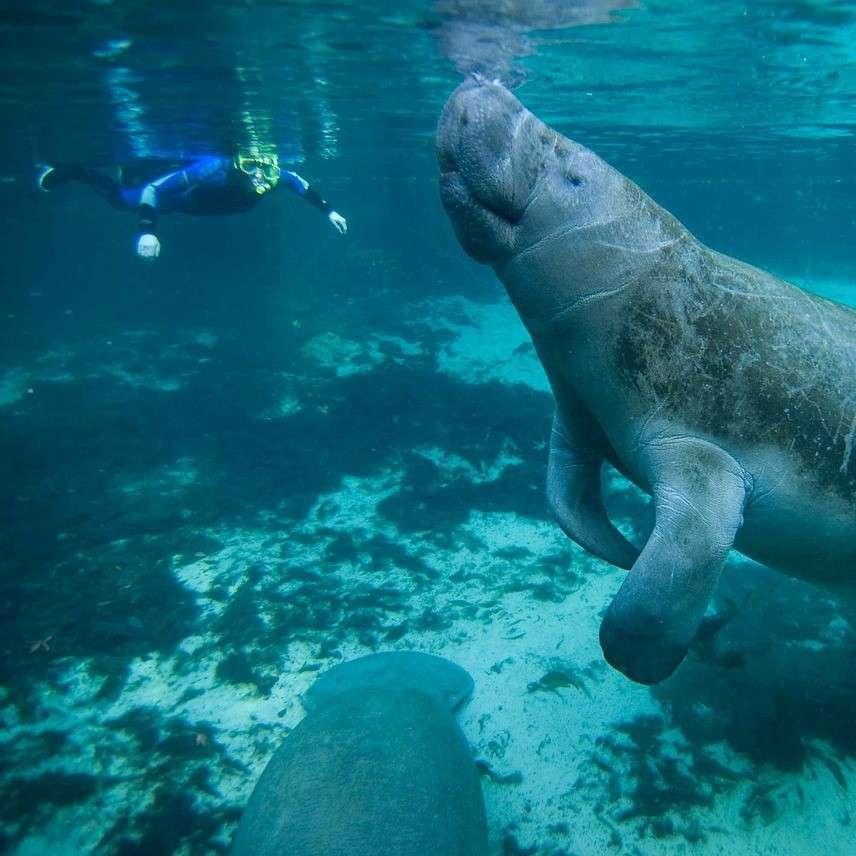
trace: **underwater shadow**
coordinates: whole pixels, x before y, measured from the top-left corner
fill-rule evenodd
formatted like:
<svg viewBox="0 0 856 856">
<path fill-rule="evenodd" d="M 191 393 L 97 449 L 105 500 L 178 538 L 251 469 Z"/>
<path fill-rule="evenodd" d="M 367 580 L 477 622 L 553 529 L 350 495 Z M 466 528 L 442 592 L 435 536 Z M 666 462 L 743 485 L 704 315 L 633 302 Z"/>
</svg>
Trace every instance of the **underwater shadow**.
<svg viewBox="0 0 856 856">
<path fill-rule="evenodd" d="M 719 599 L 736 604 L 736 613 L 704 653 L 704 660 L 692 654 L 669 680 L 653 690 L 656 697 L 668 705 L 673 721 L 692 743 L 710 744 L 723 741 L 757 765 L 768 764 L 784 771 L 800 771 L 812 758 L 835 770 L 836 759 L 856 758 L 856 731 L 853 727 L 853 713 L 856 709 L 856 635 L 855 631 L 856 605 L 817 588 L 747 562 L 732 565 L 720 586 Z M 827 743 L 832 754 L 816 745 L 816 740 Z"/>
</svg>

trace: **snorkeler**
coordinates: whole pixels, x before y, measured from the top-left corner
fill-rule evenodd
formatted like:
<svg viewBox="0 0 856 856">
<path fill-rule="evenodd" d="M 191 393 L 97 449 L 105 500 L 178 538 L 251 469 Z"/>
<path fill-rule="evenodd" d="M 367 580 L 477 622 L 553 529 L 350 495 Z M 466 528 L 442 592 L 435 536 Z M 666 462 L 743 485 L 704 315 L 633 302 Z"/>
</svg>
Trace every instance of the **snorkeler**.
<svg viewBox="0 0 856 856">
<path fill-rule="evenodd" d="M 144 259 L 153 260 L 159 256 L 161 245 L 156 231 L 158 215 L 176 212 L 198 215 L 231 214 L 248 210 L 282 182 L 291 190 L 324 213 L 340 234 L 346 234 L 347 223 L 306 180 L 294 172 L 280 169 L 277 156 L 257 153 L 239 153 L 235 158 L 208 156 L 187 162 L 177 168 L 149 181 L 133 181 L 134 165 L 120 169 L 120 181 L 84 165 L 61 165 L 43 168 L 38 177 L 38 188 L 44 191 L 52 191 L 68 181 L 79 181 L 91 187 L 115 207 L 137 211 L 138 221 L 137 254 Z"/>
</svg>

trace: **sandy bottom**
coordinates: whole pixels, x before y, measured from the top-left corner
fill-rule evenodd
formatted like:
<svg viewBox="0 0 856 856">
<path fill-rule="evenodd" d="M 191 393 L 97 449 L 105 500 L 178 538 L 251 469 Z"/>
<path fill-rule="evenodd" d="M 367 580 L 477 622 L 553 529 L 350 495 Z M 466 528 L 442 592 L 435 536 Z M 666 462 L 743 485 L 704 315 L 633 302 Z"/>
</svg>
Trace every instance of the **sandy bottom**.
<svg viewBox="0 0 856 856">
<path fill-rule="evenodd" d="M 482 769 L 492 854 L 847 854 L 853 851 L 856 763 L 853 611 L 835 598 L 732 557 L 714 608 L 731 616 L 663 686 L 637 687 L 604 664 L 596 637 L 601 615 L 624 575 L 571 545 L 540 509 L 547 421 L 540 446 L 524 449 L 512 430 L 481 459 L 429 437 L 408 452 L 378 450 L 374 466 L 339 476 L 297 514 L 288 502 L 272 502 L 240 526 L 196 518 L 200 497 L 216 477 L 195 455 L 105 476 L 110 502 L 167 503 L 181 525 L 185 547 L 158 558 L 173 587 L 159 607 L 167 611 L 179 600 L 193 611 L 175 646 L 132 653 L 150 618 L 121 614 L 117 659 L 71 649 L 53 617 L 16 642 L 15 652 L 34 667 L 25 705 L 13 690 L 2 690 L 2 785 L 6 809 L 0 838 L 16 856 L 93 853 L 214 853 L 229 841 L 241 808 L 275 747 L 304 714 L 298 698 L 323 668 L 375 650 L 416 649 L 448 657 L 471 671 L 476 691 L 458 717 Z M 542 399 L 548 388 L 525 333 L 507 302 L 485 304 L 456 298 L 409 308 L 409 329 L 352 339 L 343 331 L 320 332 L 306 341 L 297 373 L 268 379 L 269 400 L 260 402 L 253 419 L 269 427 L 336 409 L 336 383 L 401 369 L 427 356 L 436 378 Z M 154 334 L 134 330 L 87 354 L 51 353 L 0 376 L 0 413 L 13 414 L 48 386 L 104 379 L 164 396 L 179 395 L 217 351 L 217 339 L 203 330 L 152 348 L 130 368 L 128 354 Z M 131 571 L 151 534 L 103 540 L 96 549 L 117 590 L 146 584 Z M 613 516 L 629 534 L 645 519 L 639 495 L 614 473 L 607 484 Z M 453 494 L 465 498 L 441 530 L 432 504 Z M 96 621 L 113 609 L 107 597 L 90 607 Z M 329 396 L 318 395 L 319 377 L 329 385 Z M 435 494 L 418 493 L 427 478 Z M 519 513 L 513 499 L 528 496 Z M 528 462 L 533 475 L 518 479 Z M 78 549 L 79 562 L 95 555 Z"/>
</svg>

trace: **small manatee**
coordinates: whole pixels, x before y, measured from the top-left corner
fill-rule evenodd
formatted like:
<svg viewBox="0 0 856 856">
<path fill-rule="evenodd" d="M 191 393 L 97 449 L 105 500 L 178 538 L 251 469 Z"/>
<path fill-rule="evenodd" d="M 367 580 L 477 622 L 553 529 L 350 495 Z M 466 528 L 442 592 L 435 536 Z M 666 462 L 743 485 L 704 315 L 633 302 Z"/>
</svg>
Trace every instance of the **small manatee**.
<svg viewBox="0 0 856 856">
<path fill-rule="evenodd" d="M 308 713 L 272 757 L 254 789 L 233 842 L 232 856 L 485 856 L 487 852 L 486 817 L 478 774 L 469 746 L 452 714 L 472 693 L 473 681 L 465 670 L 440 658 L 414 652 L 376 654 L 340 665 L 321 675 L 303 698 Z"/>
</svg>

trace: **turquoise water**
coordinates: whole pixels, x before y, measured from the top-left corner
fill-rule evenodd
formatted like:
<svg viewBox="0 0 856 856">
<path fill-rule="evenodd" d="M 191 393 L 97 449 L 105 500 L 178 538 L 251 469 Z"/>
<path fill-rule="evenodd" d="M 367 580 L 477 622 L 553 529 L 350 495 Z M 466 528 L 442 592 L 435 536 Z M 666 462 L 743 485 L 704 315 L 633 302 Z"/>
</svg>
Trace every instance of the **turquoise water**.
<svg viewBox="0 0 856 856">
<path fill-rule="evenodd" d="M 0 850 L 18 854 L 224 852 L 256 779 L 278 743 L 304 716 L 299 698 L 322 669 L 371 651 L 417 649 L 453 659 L 473 675 L 476 693 L 458 718 L 481 766 L 492 854 L 850 853 L 856 761 L 853 603 L 731 556 L 714 605 L 729 621 L 700 642 L 676 675 L 654 689 L 635 686 L 604 664 L 596 636 L 601 617 L 624 575 L 569 543 L 549 518 L 543 488 L 552 398 L 527 336 L 493 273 L 464 257 L 439 203 L 433 137 L 441 105 L 467 69 L 502 77 L 534 113 L 629 175 L 706 243 L 835 300 L 856 306 L 856 4 L 848 2 L 542 2 L 330 3 L 152 4 L 117 2 L 6 4 L 0 15 L 4 231 L 0 307 L 0 586 Z M 190 157 L 271 145 L 349 220 L 345 238 L 298 198 L 282 192 L 237 218 L 163 217 L 161 259 L 149 266 L 133 257 L 134 216 L 115 212 L 82 186 L 40 195 L 33 187 L 38 164 L 77 161 L 104 167 L 134 159 Z M 617 475 L 609 475 L 607 501 L 614 519 L 630 534 L 648 525 L 646 501 Z"/>
</svg>

